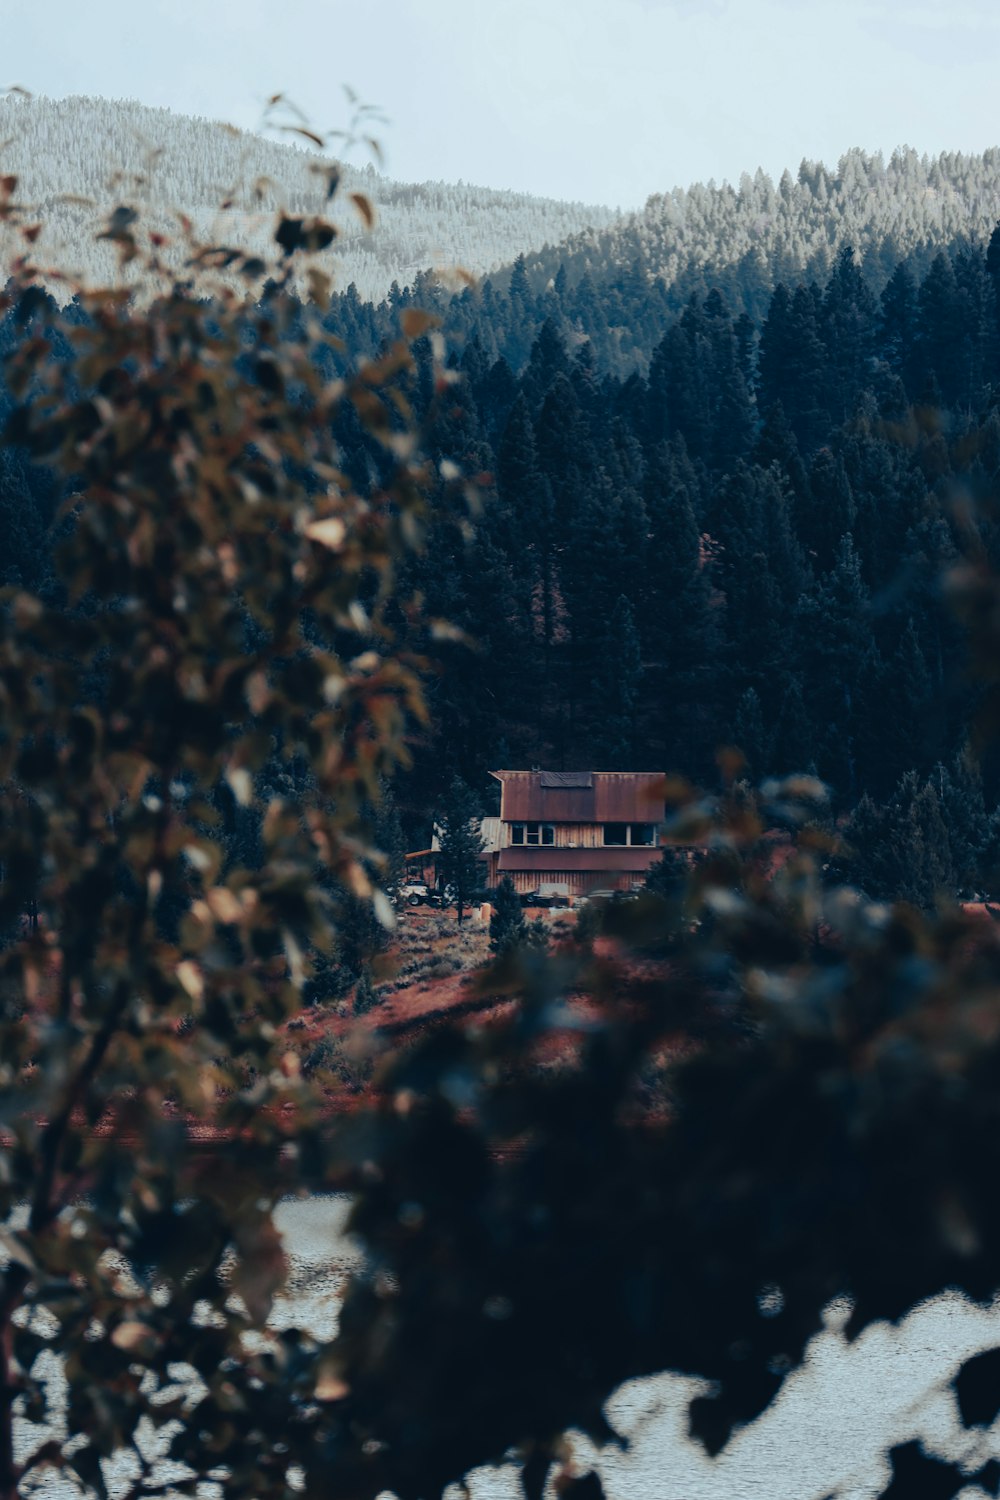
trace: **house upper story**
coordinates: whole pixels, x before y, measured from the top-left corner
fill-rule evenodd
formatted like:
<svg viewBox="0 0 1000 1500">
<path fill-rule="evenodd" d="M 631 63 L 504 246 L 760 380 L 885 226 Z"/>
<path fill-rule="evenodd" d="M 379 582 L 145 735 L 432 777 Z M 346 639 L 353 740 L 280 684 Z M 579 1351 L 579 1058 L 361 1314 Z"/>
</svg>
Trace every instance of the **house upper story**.
<svg viewBox="0 0 1000 1500">
<path fill-rule="evenodd" d="M 587 772 L 505 771 L 492 772 L 502 785 L 498 847 L 610 848 L 655 848 L 664 814 L 664 772 Z"/>
</svg>

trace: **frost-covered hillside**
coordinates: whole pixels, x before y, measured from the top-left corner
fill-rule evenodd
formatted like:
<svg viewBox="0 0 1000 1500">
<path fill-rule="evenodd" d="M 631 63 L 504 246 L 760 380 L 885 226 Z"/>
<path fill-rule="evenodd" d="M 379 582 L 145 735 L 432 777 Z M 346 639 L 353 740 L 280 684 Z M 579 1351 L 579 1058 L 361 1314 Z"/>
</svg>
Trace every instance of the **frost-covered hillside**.
<svg viewBox="0 0 1000 1500">
<path fill-rule="evenodd" d="M 606 226 L 589 226 L 560 245 L 525 257 L 532 284 L 541 288 L 563 265 L 572 282 L 587 274 L 600 279 L 626 271 L 648 284 L 657 279 L 666 289 L 677 288 L 682 297 L 720 281 L 766 297 L 777 280 L 826 279 L 841 249 L 850 244 L 874 281 L 885 281 L 899 259 L 912 259 L 919 268 L 948 246 L 987 241 L 1000 213 L 1000 149 L 994 147 L 979 154 L 945 153 L 933 158 L 903 146 L 888 159 L 856 148 L 844 154 L 834 171 L 820 162 L 802 161 L 796 176 L 786 170 L 777 184 L 762 171 L 743 174 L 738 185 L 701 183 L 650 196 L 644 210 Z"/>
<path fill-rule="evenodd" d="M 266 247 L 279 206 L 300 214 L 324 211 L 325 179 L 314 170 L 320 159 L 308 151 L 213 122 L 122 101 L 78 97 L 58 101 L 12 95 L 0 99 L 0 174 L 18 174 L 18 197 L 46 227 L 37 248 L 39 261 L 94 280 L 111 275 L 116 262 L 112 245 L 94 241 L 104 213 L 119 202 L 143 208 L 145 220 L 168 232 L 178 212 L 190 217 L 197 233 L 256 250 Z M 611 210 L 464 185 L 395 183 L 372 169 L 347 171 L 344 188 L 361 190 L 374 202 L 379 219 L 374 234 L 366 230 L 343 192 L 333 214 L 342 232 L 335 251 L 327 257 L 341 289 L 354 282 L 362 298 L 380 300 L 394 280 L 405 286 L 423 268 L 460 266 L 479 276 L 526 252 L 540 251 L 586 229 L 607 227 L 617 216 Z M 0 276 L 24 244 L 0 226 Z"/>
</svg>

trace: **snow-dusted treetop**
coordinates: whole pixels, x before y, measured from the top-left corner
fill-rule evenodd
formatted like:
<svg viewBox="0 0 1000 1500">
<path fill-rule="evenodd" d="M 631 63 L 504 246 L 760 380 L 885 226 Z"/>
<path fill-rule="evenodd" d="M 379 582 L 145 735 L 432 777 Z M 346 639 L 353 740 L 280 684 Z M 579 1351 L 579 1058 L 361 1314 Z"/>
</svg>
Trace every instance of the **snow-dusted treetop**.
<svg viewBox="0 0 1000 1500">
<path fill-rule="evenodd" d="M 115 247 L 94 239 L 108 211 L 119 203 L 138 207 L 149 226 L 169 233 L 179 212 L 189 217 L 197 234 L 260 252 L 269 244 L 277 208 L 297 214 L 324 212 L 326 180 L 315 170 L 321 158 L 311 152 L 213 122 L 125 101 L 78 97 L 59 101 L 10 95 L 0 99 L 0 173 L 18 175 L 18 199 L 31 205 L 45 229 L 36 249 L 38 261 L 95 282 L 115 275 Z M 340 290 L 354 282 L 362 298 L 380 300 L 394 280 L 406 286 L 421 269 L 461 267 L 474 275 L 486 274 L 526 251 L 537 251 L 585 229 L 609 226 L 617 216 L 612 210 L 459 184 L 397 184 L 371 169 L 347 169 L 332 215 L 341 229 L 337 245 L 324 258 Z M 348 191 L 362 190 L 374 204 L 379 218 L 375 233 L 367 231 L 348 200 Z M 11 231 L 0 228 L 0 278 L 25 245 Z"/>
<path fill-rule="evenodd" d="M 762 171 L 743 174 L 738 184 L 698 183 L 651 196 L 643 210 L 608 225 L 593 225 L 570 236 L 566 244 L 526 255 L 528 269 L 536 286 L 564 265 L 572 281 L 589 272 L 604 275 L 624 267 L 649 281 L 659 278 L 668 287 L 685 286 L 696 272 L 706 284 L 736 272 L 764 287 L 811 277 L 824 281 L 842 248 L 850 244 L 875 281 L 887 279 L 897 260 L 912 257 L 919 265 L 949 245 L 986 242 L 1000 214 L 1000 147 L 979 154 L 945 153 L 933 158 L 902 146 L 888 159 L 853 148 L 830 170 L 820 162 L 802 161 L 796 176 L 786 170 L 777 184 Z"/>
</svg>

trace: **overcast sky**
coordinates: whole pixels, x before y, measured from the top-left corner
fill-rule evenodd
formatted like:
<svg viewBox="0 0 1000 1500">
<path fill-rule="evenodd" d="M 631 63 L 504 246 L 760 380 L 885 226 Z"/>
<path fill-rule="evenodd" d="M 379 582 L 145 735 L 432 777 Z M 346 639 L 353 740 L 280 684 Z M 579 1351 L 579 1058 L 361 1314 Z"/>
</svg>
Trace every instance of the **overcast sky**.
<svg viewBox="0 0 1000 1500">
<path fill-rule="evenodd" d="M 284 90 L 323 128 L 345 125 L 344 82 L 385 110 L 389 122 L 378 127 L 390 174 L 403 180 L 456 179 L 622 207 L 640 206 L 650 193 L 697 180 L 730 178 L 762 166 L 774 176 L 808 156 L 834 164 L 847 148 L 980 151 L 1000 141 L 997 88 L 1000 60 L 1000 0 L 528 0 L 0 0 L 0 86 L 15 84 L 56 97 L 77 93 L 124 97 L 254 127 L 267 94 Z"/>
</svg>

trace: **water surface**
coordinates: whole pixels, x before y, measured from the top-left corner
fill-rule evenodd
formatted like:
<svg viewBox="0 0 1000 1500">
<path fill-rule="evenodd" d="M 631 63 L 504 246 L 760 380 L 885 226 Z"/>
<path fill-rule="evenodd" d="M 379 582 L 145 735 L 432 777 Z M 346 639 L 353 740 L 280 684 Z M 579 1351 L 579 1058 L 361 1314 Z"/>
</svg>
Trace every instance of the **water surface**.
<svg viewBox="0 0 1000 1500">
<path fill-rule="evenodd" d="M 606 1408 L 611 1424 L 629 1440 L 627 1452 L 611 1446 L 597 1453 L 581 1436 L 574 1441 L 580 1468 L 597 1467 L 610 1500 L 815 1500 L 834 1495 L 840 1500 L 870 1500 L 883 1490 L 890 1470 L 883 1453 L 890 1444 L 921 1437 L 933 1451 L 976 1468 L 1000 1451 L 1000 1420 L 988 1434 L 964 1431 L 948 1381 L 966 1357 L 1000 1340 L 1000 1301 L 987 1311 L 952 1293 L 917 1307 L 899 1327 L 875 1323 L 851 1346 L 842 1337 L 846 1306 L 828 1308 L 825 1331 L 811 1342 L 804 1367 L 788 1380 L 780 1397 L 764 1418 L 735 1437 L 722 1456 L 712 1461 L 685 1437 L 686 1404 L 700 1383 L 668 1374 L 627 1383 L 612 1396 Z M 278 1223 L 290 1260 L 288 1294 L 275 1307 L 275 1322 L 298 1325 L 325 1339 L 335 1332 L 340 1294 L 359 1253 L 344 1232 L 350 1201 L 342 1195 L 286 1201 L 278 1210 Z M 515 1467 L 508 1465 L 476 1471 L 469 1482 L 474 1500 L 522 1500 Z M 48 1500 L 65 1500 L 77 1493 L 63 1475 L 50 1475 L 34 1493 Z M 105 1470 L 112 1496 L 124 1493 L 133 1474 L 127 1457 Z M 36 1446 L 39 1432 L 19 1423 L 22 1442 Z M 62 1376 L 54 1361 L 48 1373 L 57 1383 Z M 219 1486 L 205 1486 L 205 1496 L 223 1494 Z M 983 1494 L 971 1486 L 962 1496 Z"/>
<path fill-rule="evenodd" d="M 883 1453 L 890 1444 L 920 1437 L 939 1455 L 966 1460 L 972 1470 L 1000 1451 L 1000 1422 L 990 1435 L 965 1432 L 948 1381 L 965 1358 L 1000 1338 L 1000 1300 L 988 1311 L 952 1293 L 916 1308 L 900 1325 L 873 1324 L 851 1345 L 841 1335 L 848 1308 L 834 1305 L 827 1311 L 826 1330 L 812 1341 L 804 1367 L 787 1381 L 780 1398 L 764 1418 L 735 1437 L 722 1456 L 712 1461 L 685 1437 L 686 1403 L 699 1388 L 698 1382 L 667 1375 L 630 1382 L 616 1392 L 606 1407 L 612 1424 L 630 1440 L 628 1452 L 610 1448 L 598 1453 L 581 1437 L 576 1443 L 581 1465 L 596 1465 L 610 1500 L 809 1500 L 835 1494 L 839 1500 L 869 1500 L 883 1489 L 890 1473 Z M 358 1252 L 343 1237 L 348 1200 L 330 1197 L 287 1202 L 279 1211 L 279 1224 L 291 1261 L 291 1299 L 279 1310 L 282 1317 L 327 1335 L 335 1328 L 337 1292 Z M 474 1500 L 521 1500 L 515 1468 L 480 1469 L 470 1481 Z"/>
</svg>

